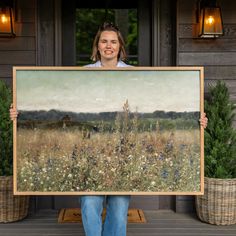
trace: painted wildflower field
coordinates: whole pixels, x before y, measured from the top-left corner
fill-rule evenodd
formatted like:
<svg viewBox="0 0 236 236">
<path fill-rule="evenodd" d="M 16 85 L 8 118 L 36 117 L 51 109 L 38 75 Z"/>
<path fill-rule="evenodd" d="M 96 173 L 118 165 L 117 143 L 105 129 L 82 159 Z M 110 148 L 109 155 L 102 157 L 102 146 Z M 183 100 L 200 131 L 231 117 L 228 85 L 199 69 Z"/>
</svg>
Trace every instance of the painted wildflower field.
<svg viewBox="0 0 236 236">
<path fill-rule="evenodd" d="M 13 74 L 14 106 L 19 112 L 15 127 L 14 148 L 14 186 L 15 194 L 56 194 L 70 195 L 83 194 L 117 194 L 117 192 L 127 194 L 163 193 L 184 194 L 199 194 L 202 190 L 201 186 L 203 177 L 202 166 L 203 162 L 202 149 L 203 133 L 199 126 L 200 113 L 203 112 L 203 73 L 202 68 L 154 68 L 141 68 L 105 69 L 53 67 L 49 68 L 32 67 L 26 68 L 16 67 Z"/>
<path fill-rule="evenodd" d="M 49 126 L 42 128 L 33 127 L 29 128 L 19 127 L 18 132 L 17 175 L 18 191 L 61 192 L 88 192 L 92 191 L 119 192 L 195 192 L 200 191 L 200 160 L 199 131 L 196 127 L 198 123 L 197 119 L 193 128 L 181 129 L 172 128 L 168 129 L 161 129 L 161 119 L 152 119 L 148 126 L 143 128 L 143 120 L 139 117 L 138 113 L 131 113 L 127 100 L 123 107 L 123 112 L 118 112 L 114 121 L 100 121 L 96 123 L 96 131 L 87 129 L 86 127 L 69 127 L 70 122 L 59 127 Z M 173 123 L 177 121 L 169 121 Z"/>
</svg>

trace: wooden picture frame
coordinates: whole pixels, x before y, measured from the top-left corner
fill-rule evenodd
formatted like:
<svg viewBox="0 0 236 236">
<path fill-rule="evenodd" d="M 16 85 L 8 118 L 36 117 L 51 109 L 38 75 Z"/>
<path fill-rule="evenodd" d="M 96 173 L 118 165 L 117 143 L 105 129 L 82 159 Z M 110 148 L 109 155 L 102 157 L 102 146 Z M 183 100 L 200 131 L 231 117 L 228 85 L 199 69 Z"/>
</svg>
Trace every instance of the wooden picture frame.
<svg viewBox="0 0 236 236">
<path fill-rule="evenodd" d="M 203 67 L 141 67 L 111 68 L 61 67 L 13 67 L 13 105 L 19 112 L 18 118 L 14 122 L 14 194 L 19 195 L 166 195 L 202 195 L 204 188 L 204 131 L 199 122 L 200 116 L 204 109 L 204 80 Z"/>
</svg>

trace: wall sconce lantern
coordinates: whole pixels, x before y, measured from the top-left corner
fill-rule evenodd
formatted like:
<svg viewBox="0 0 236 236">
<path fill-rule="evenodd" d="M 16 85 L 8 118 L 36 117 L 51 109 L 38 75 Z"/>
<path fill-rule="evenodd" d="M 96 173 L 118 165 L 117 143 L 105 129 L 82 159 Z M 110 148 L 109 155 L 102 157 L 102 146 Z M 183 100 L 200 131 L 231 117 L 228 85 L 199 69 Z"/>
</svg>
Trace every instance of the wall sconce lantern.
<svg viewBox="0 0 236 236">
<path fill-rule="evenodd" d="M 0 5 L 0 37 L 15 37 L 14 28 L 14 23 L 13 6 L 13 1 L 1 0 Z"/>
<path fill-rule="evenodd" d="M 221 10 L 219 6 L 217 4 L 216 0 L 200 0 L 199 3 L 198 13 L 199 31 L 199 37 L 204 38 L 215 38 L 223 35 L 223 27 Z"/>
</svg>

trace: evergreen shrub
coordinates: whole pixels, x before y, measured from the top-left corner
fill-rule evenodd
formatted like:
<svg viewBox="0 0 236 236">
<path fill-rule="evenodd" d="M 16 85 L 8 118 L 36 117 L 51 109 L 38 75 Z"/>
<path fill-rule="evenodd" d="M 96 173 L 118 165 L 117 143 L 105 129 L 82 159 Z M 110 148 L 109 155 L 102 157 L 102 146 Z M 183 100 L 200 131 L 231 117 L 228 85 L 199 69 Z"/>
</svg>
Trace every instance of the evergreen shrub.
<svg viewBox="0 0 236 236">
<path fill-rule="evenodd" d="M 218 178 L 222 179 L 229 178 L 236 178 L 236 131 L 233 127 L 234 113 L 235 106 L 230 99 L 228 88 L 224 82 L 218 81 L 216 85 L 210 88 L 210 99 L 207 101 L 205 101 L 205 111 L 209 120 L 207 128 L 205 130 L 205 176 L 211 178 Z"/>
<path fill-rule="evenodd" d="M 10 88 L 1 80 L 0 81 L 0 176 L 8 176 L 12 175 L 13 169 L 13 133 L 12 122 L 9 115 L 9 109 L 12 102 L 12 93 Z"/>
</svg>

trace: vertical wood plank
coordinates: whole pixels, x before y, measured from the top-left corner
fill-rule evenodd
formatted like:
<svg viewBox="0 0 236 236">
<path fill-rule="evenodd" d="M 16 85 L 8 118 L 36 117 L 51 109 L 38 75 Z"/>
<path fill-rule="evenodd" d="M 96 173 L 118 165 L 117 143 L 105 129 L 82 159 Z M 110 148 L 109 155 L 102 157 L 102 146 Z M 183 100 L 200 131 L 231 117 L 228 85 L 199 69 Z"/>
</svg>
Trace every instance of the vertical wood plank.
<svg viewBox="0 0 236 236">
<path fill-rule="evenodd" d="M 37 60 L 36 65 L 41 66 L 51 66 L 55 65 L 55 37 L 54 33 L 55 27 L 54 4 L 54 0 L 41 0 L 37 2 L 37 35 Z M 34 204 L 35 210 L 40 209 L 54 209 L 54 196 L 39 196 L 34 198 Z"/>
<path fill-rule="evenodd" d="M 62 64 L 62 28 L 61 11 L 62 11 L 61 4 L 61 0 L 57 0 L 56 2 L 55 0 L 55 8 L 54 13 L 55 11 L 55 65 L 57 66 L 61 66 Z"/>
<path fill-rule="evenodd" d="M 76 1 L 74 0 L 69 1 L 69 5 L 67 0 L 62 0 L 62 10 L 63 8 L 62 15 L 62 65 L 67 66 L 77 65 L 76 64 L 76 43 L 75 38 L 76 40 L 75 33 L 76 27 L 75 23 L 76 19 Z"/>
<path fill-rule="evenodd" d="M 176 48 L 176 1 L 171 0 L 165 1 L 161 0 L 161 4 L 160 15 L 161 13 L 160 22 L 160 48 L 161 52 L 160 65 L 163 66 L 172 66 L 176 65 L 176 52 L 175 54 Z"/>
<path fill-rule="evenodd" d="M 151 54 L 152 56 L 151 47 L 151 9 L 151 5 L 150 1 L 145 1 L 139 0 L 138 3 L 138 52 L 138 58 L 139 66 L 150 66 L 151 64 Z"/>
<path fill-rule="evenodd" d="M 54 41 L 55 43 L 54 34 L 54 24 L 55 26 L 54 17 L 54 0 L 39 0 L 41 1 L 37 1 L 37 33 L 37 65 L 42 66 L 53 66 L 54 64 Z"/>
</svg>

